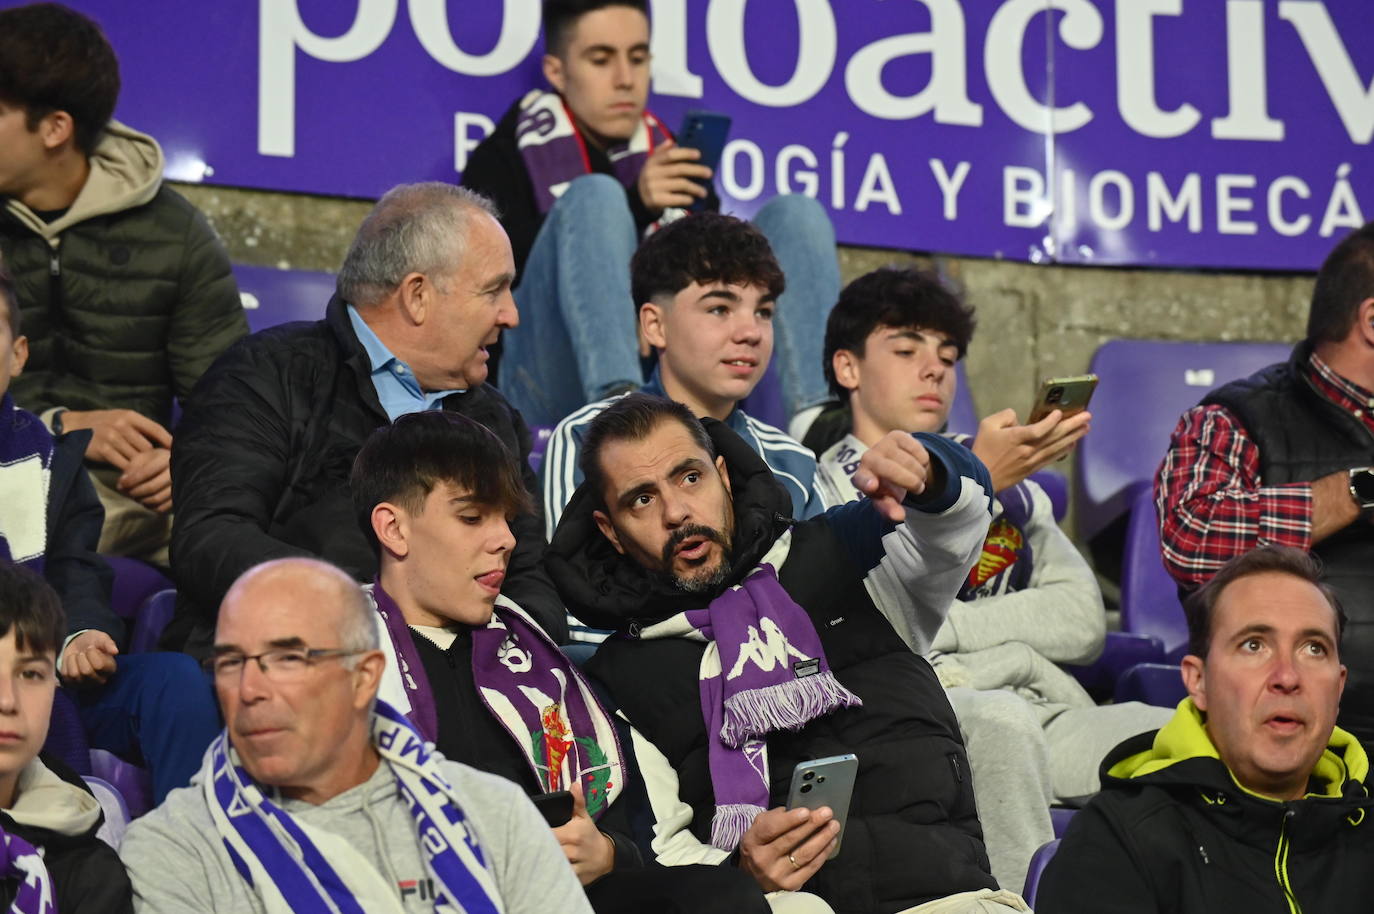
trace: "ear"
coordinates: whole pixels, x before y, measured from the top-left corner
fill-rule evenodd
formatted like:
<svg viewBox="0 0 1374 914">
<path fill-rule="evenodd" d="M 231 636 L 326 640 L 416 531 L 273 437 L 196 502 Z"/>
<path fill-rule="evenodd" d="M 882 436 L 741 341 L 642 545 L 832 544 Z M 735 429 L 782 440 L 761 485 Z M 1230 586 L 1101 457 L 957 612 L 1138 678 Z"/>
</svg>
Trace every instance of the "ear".
<svg viewBox="0 0 1374 914">
<path fill-rule="evenodd" d="M 382 548 L 394 558 L 401 559 L 408 555 L 409 549 L 407 524 L 403 510 L 390 503 L 384 502 L 375 506 L 370 517 L 372 529 Z"/>
<path fill-rule="evenodd" d="M 11 378 L 19 376 L 26 364 L 29 353 L 27 336 L 21 335 L 14 340 L 12 346 L 13 357 L 10 374 Z"/>
<path fill-rule="evenodd" d="M 858 388 L 860 383 L 860 372 L 859 359 L 852 351 L 841 349 L 835 352 L 832 357 L 832 369 L 837 382 L 846 389 L 852 391 Z"/>
<path fill-rule="evenodd" d="M 625 551 L 611 522 L 607 514 L 599 510 L 595 510 L 593 516 L 599 530 L 602 534 L 611 544 L 619 554 L 624 555 Z"/>
<path fill-rule="evenodd" d="M 1364 342 L 1366 346 L 1374 347 L 1374 296 L 1364 300 L 1358 305 L 1355 324 L 1355 331 Z"/>
<path fill-rule="evenodd" d="M 1182 659 L 1180 670 L 1184 685 L 1198 710 L 1203 712 L 1207 711 L 1207 706 L 1205 682 L 1205 660 L 1195 655 L 1189 654 Z"/>
<path fill-rule="evenodd" d="M 650 346 L 659 349 L 667 349 L 664 306 L 651 302 L 642 303 L 639 313 L 640 332 L 643 340 Z"/>
<path fill-rule="evenodd" d="M 404 277 L 398 287 L 399 302 L 403 313 L 414 326 L 422 326 L 431 311 L 433 286 L 430 280 L 423 273 L 411 272 Z"/>
<path fill-rule="evenodd" d="M 723 456 L 717 456 L 715 460 L 715 466 L 720 476 L 722 482 L 728 494 L 733 496 L 728 468 Z"/>
<path fill-rule="evenodd" d="M 355 694 L 353 705 L 359 710 L 369 707 L 376 697 L 386 662 L 385 654 L 379 650 L 366 652 L 357 659 L 353 671 Z"/>
<path fill-rule="evenodd" d="M 39 123 L 38 132 L 46 149 L 53 150 L 74 139 L 74 122 L 69 112 L 59 110 L 50 113 L 42 118 Z"/>
<path fill-rule="evenodd" d="M 565 89 L 566 83 L 563 62 L 558 56 L 551 54 L 545 54 L 542 59 L 542 71 L 546 79 L 553 88 L 561 94 Z"/>
</svg>

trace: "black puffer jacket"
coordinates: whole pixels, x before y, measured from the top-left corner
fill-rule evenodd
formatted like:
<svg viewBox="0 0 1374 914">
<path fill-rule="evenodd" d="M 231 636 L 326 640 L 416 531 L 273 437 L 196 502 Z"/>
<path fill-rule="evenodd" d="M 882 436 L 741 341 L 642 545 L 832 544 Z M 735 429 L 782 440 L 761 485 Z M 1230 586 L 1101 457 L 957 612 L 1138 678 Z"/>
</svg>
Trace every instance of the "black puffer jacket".
<svg viewBox="0 0 1374 914">
<path fill-rule="evenodd" d="M 95 803 L 90 791 L 78 775 L 56 759 L 43 757 L 42 763 L 48 770 L 43 776 L 43 781 L 27 798 L 20 796 L 16 811 L 0 811 L 0 829 L 20 837 L 41 850 L 54 888 L 56 910 L 62 914 L 130 914 L 133 910 L 131 884 L 116 851 L 95 835 L 104 821 L 103 813 L 98 813 L 94 823 L 82 830 L 62 823 Z M 17 887 L 12 879 L 0 879 L 0 909 L 9 910 Z M 15 817 L 28 821 L 28 812 L 36 803 L 42 818 L 53 823 L 53 828 L 17 822 Z"/>
<path fill-rule="evenodd" d="M 805 886 L 843 914 L 893 912 L 951 894 L 995 886 L 982 840 L 969 770 L 956 717 L 931 667 L 908 648 L 866 593 L 865 579 L 883 558 L 883 538 L 895 529 L 865 499 L 792 526 L 787 517 L 791 501 L 759 457 L 726 426 L 707 421 L 718 451 L 725 458 L 733 485 L 736 525 L 731 581 L 741 580 L 784 534 L 791 537 L 790 550 L 778 571 L 781 584 L 812 618 L 833 672 L 864 704 L 816 719 L 799 731 L 769 736 L 770 805 L 785 805 L 796 763 L 852 751 L 860 766 L 841 852 Z M 707 843 L 715 804 L 697 681 L 703 645 L 681 639 L 639 640 L 618 637 L 603 644 L 589 665 L 639 731 L 658 747 L 676 771 L 679 797 L 694 809 L 693 834 Z M 592 495 L 583 486 L 568 505 L 550 547 L 549 570 L 572 612 L 589 625 L 620 628 L 660 620 L 706 601 L 676 592 L 615 552 L 594 527 Z M 946 489 L 928 494 L 935 510 L 950 508 L 969 477 L 986 479 L 986 471 L 962 447 L 921 437 L 946 471 Z M 958 535 L 946 606 L 972 561 L 988 521 L 985 499 L 951 511 L 967 511 L 968 536 Z"/>
<path fill-rule="evenodd" d="M 1307 797 L 1287 802 L 1271 801 L 1241 789 L 1219 758 L 1190 699 L 1162 730 L 1131 737 L 1111 752 L 1101 766 L 1102 791 L 1073 820 L 1040 883 L 1036 909 L 1047 914 L 1078 912 L 1085 914 L 1319 914 L 1366 910 L 1374 897 L 1374 805 L 1367 791 L 1368 759 L 1359 742 L 1337 728 L 1313 774 Z"/>
<path fill-rule="evenodd" d="M 172 570 L 178 586 L 178 610 L 163 643 L 198 655 L 208 646 L 221 598 L 238 575 L 262 561 L 291 556 L 317 556 L 333 562 L 363 582 L 374 578 L 377 558 L 355 518 L 348 483 L 353 460 L 370 433 L 389 422 L 373 387 L 369 357 L 354 333 L 344 302 L 336 296 L 329 303 L 323 321 L 290 323 L 255 334 L 234 345 L 205 375 L 190 398 L 173 447 L 172 468 L 176 511 L 171 544 Z M 542 518 L 528 513 L 511 524 L 517 543 L 502 590 L 531 614 L 556 641 L 566 637 L 565 612 L 540 564 L 545 547 Z M 458 412 L 490 428 L 521 462 L 523 481 L 532 495 L 538 492 L 537 479 L 527 464 L 532 438 L 522 418 L 493 387 L 485 384 L 444 398 L 442 408 Z"/>
<path fill-rule="evenodd" d="M 13 199 L 0 199 L 0 250 L 15 280 L 31 356 L 22 375 L 10 387 L 19 406 L 37 414 L 56 406 L 82 410 L 130 408 L 170 428 L 172 397 L 184 398 L 215 358 L 248 329 L 226 252 L 199 210 L 161 182 L 162 154 L 153 139 L 113 122 L 91 157 L 91 177 L 67 213 L 48 224 Z"/>
</svg>

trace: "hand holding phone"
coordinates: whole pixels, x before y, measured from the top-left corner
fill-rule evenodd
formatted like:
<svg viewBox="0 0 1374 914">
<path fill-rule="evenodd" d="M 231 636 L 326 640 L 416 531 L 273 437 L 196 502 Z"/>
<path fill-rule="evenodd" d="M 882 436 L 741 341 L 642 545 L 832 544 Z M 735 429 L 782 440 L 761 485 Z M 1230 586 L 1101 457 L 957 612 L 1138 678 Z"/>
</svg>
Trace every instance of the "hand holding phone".
<svg viewBox="0 0 1374 914">
<path fill-rule="evenodd" d="M 550 827 L 556 828 L 565 824 L 572 818 L 574 806 L 573 794 L 566 790 L 560 790 L 531 797 L 532 801 Z"/>
<path fill-rule="evenodd" d="M 710 174 L 701 182 L 703 190 L 708 189 L 710 178 L 718 168 L 731 127 L 731 117 L 720 113 L 704 110 L 690 110 L 685 115 L 681 126 L 676 136 L 676 143 L 680 149 L 693 149 L 699 152 L 697 164 L 709 170 Z M 704 193 L 691 204 L 690 209 L 697 212 L 706 198 Z"/>
</svg>

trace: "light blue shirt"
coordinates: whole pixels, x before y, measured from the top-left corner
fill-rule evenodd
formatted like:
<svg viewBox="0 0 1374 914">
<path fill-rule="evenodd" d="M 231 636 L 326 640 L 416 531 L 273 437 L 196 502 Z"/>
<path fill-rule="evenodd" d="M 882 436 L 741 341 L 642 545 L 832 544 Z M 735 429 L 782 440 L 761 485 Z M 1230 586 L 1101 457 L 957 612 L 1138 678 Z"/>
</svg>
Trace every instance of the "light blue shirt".
<svg viewBox="0 0 1374 914">
<path fill-rule="evenodd" d="M 382 407 L 393 422 L 403 415 L 440 408 L 440 401 L 452 394 L 462 392 L 462 389 L 425 392 L 421 387 L 410 367 L 392 353 L 361 317 L 352 305 L 347 305 L 347 312 L 356 336 L 368 355 L 372 369 L 370 376 Z"/>
</svg>

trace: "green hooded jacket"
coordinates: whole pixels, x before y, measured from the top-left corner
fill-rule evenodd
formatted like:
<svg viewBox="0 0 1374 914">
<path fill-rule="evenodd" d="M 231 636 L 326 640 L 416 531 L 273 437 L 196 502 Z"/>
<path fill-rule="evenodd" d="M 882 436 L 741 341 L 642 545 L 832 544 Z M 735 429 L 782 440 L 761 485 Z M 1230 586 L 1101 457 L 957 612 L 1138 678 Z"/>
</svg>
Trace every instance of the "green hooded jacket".
<svg viewBox="0 0 1374 914">
<path fill-rule="evenodd" d="M 1374 907 L 1374 804 L 1364 783 L 1369 765 L 1365 750 L 1351 735 L 1336 727 L 1312 774 L 1306 796 L 1284 803 L 1243 789 L 1221 760 L 1191 699 L 1185 699 L 1165 728 L 1125 740 L 1102 762 L 1102 792 L 1076 815 L 1041 880 L 1035 909 L 1043 914 L 1066 912 L 1120 914 L 1141 912 L 1283 914 L 1361 911 Z"/>
<path fill-rule="evenodd" d="M 20 407 L 45 416 L 57 407 L 81 410 L 129 408 L 170 427 L 173 395 L 183 399 L 215 358 L 248 329 L 226 252 L 203 215 L 162 181 L 163 153 L 153 138 L 111 121 L 91 157 L 89 177 L 69 210 L 48 222 L 13 198 L 0 197 L 0 251 L 15 281 L 21 308 L 22 329 L 30 343 L 30 359 L 22 374 L 10 388 Z"/>
</svg>

